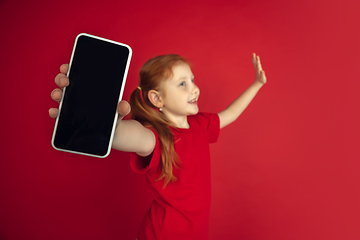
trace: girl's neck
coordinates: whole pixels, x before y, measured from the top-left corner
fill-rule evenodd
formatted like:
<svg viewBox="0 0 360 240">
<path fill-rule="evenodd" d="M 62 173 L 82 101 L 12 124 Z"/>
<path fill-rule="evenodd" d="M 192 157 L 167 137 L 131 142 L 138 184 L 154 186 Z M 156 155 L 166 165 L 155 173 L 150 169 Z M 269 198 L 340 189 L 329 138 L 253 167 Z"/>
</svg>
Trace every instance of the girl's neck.
<svg viewBox="0 0 360 240">
<path fill-rule="evenodd" d="M 181 128 L 186 129 L 190 128 L 190 126 L 187 119 L 187 116 L 175 118 L 171 118 L 170 116 L 170 119 L 167 115 L 168 120 L 171 122 L 171 126 L 178 128 Z"/>
</svg>

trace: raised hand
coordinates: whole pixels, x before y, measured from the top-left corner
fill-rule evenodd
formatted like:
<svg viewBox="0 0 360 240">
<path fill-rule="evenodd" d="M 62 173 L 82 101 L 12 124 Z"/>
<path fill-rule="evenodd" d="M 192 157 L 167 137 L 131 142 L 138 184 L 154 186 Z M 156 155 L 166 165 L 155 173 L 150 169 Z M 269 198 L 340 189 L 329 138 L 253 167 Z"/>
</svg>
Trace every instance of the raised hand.
<svg viewBox="0 0 360 240">
<path fill-rule="evenodd" d="M 260 60 L 260 57 L 253 53 L 253 55 L 252 59 L 255 71 L 255 81 L 256 81 L 262 84 L 265 84 L 267 80 L 266 77 L 265 72 L 262 68 Z"/>
</svg>

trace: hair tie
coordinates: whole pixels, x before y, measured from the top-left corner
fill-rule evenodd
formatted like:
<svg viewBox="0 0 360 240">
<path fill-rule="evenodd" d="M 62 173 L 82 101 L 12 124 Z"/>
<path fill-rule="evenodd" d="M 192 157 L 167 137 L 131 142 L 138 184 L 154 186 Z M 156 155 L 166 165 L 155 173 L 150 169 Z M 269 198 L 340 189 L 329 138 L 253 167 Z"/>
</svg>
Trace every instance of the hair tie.
<svg viewBox="0 0 360 240">
<path fill-rule="evenodd" d="M 140 90 L 140 96 L 142 101 L 145 102 L 143 96 L 143 92 L 140 86 L 136 87 Z"/>
</svg>

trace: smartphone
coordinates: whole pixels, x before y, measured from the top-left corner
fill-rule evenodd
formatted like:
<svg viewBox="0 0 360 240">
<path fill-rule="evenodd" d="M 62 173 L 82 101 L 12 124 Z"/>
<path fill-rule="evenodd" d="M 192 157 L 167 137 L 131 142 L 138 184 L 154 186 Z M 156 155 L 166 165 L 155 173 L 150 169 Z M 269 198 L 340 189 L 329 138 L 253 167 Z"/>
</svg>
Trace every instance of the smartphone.
<svg viewBox="0 0 360 240">
<path fill-rule="evenodd" d="M 108 156 L 110 152 L 117 120 L 117 106 L 122 97 L 132 54 L 132 50 L 128 45 L 85 33 L 81 33 L 76 37 L 67 75 L 70 82 L 69 86 L 63 89 L 63 96 L 59 106 L 59 114 L 56 121 L 52 138 L 52 146 L 57 150 L 97 157 L 104 158 Z"/>
</svg>

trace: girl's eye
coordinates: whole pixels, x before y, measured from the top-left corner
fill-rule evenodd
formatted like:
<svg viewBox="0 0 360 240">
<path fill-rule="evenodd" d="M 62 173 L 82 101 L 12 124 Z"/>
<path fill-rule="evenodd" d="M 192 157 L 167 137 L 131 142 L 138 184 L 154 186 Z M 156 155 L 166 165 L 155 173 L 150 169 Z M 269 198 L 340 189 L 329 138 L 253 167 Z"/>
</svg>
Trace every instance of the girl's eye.
<svg viewBox="0 0 360 240">
<path fill-rule="evenodd" d="M 181 82 L 180 85 L 181 86 L 185 86 L 187 84 L 185 82 Z"/>
</svg>

